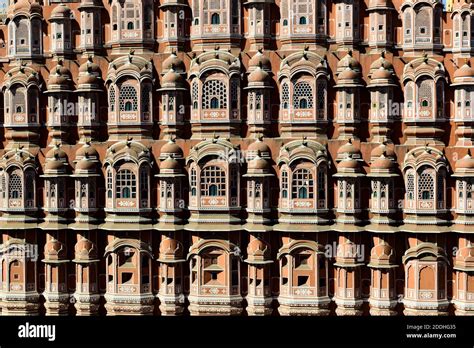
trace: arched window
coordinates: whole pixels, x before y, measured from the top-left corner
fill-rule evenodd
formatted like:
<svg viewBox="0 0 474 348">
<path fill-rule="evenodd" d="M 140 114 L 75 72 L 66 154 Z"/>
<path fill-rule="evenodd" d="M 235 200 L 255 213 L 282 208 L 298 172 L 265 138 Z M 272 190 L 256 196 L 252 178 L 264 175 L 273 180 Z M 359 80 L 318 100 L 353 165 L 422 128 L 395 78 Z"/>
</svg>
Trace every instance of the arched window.
<svg viewBox="0 0 474 348">
<path fill-rule="evenodd" d="M 288 21 L 289 20 L 285 19 L 283 21 L 283 26 L 287 26 L 288 25 Z"/>
<path fill-rule="evenodd" d="M 209 80 L 204 83 L 203 88 L 202 94 L 203 106 L 204 109 L 218 108 L 223 109 L 227 108 L 227 90 L 226 86 L 224 82 L 219 80 Z M 217 104 L 215 101 L 213 102 L 214 99 L 217 99 Z M 212 106 L 217 105 L 217 107 Z"/>
<path fill-rule="evenodd" d="M 150 86 L 146 85 L 147 86 L 144 86 L 141 92 L 142 93 L 141 98 L 141 105 L 143 112 L 149 112 L 150 110 L 150 100 L 151 90 Z M 170 106 L 170 110 L 172 110 L 171 107 L 171 103 Z"/>
<path fill-rule="evenodd" d="M 284 109 L 288 109 L 289 103 L 289 87 L 287 83 L 283 83 L 282 86 L 281 92 L 281 96 L 282 108 Z"/>
<path fill-rule="evenodd" d="M 426 169 L 419 174 L 418 183 L 418 198 L 424 200 L 430 200 L 434 198 L 434 173 Z"/>
<path fill-rule="evenodd" d="M 191 192 L 191 196 L 196 196 L 197 192 L 196 188 L 197 182 L 197 173 L 195 168 L 193 168 L 191 169 L 190 182 Z"/>
<path fill-rule="evenodd" d="M 113 192 L 113 184 L 112 173 L 110 169 L 108 169 L 107 172 L 107 196 L 110 200 L 112 198 Z"/>
<path fill-rule="evenodd" d="M 135 87 L 130 85 L 123 85 L 120 89 L 120 111 L 137 111 L 138 100 L 137 91 Z"/>
<path fill-rule="evenodd" d="M 22 113 L 25 111 L 26 105 L 25 99 L 26 89 L 23 87 L 19 87 L 15 89 L 14 89 L 12 93 L 13 93 L 13 103 L 14 109 L 16 113 Z"/>
<path fill-rule="evenodd" d="M 307 169 L 302 168 L 294 171 L 292 179 L 292 198 L 294 199 L 298 198 L 303 199 L 313 199 L 313 191 L 314 187 L 313 176 L 311 172 Z"/>
<path fill-rule="evenodd" d="M 294 86 L 293 103 L 293 107 L 296 109 L 302 108 L 309 109 L 313 108 L 313 88 L 308 82 L 304 81 L 299 81 Z M 306 100 L 302 103 L 301 102 L 302 100 Z"/>
<path fill-rule="evenodd" d="M 418 83 L 418 99 L 422 107 L 430 107 L 432 104 L 433 95 L 434 89 L 434 85 L 433 80 L 427 77 L 423 77 Z"/>
<path fill-rule="evenodd" d="M 122 169 L 117 172 L 116 179 L 116 198 L 122 199 L 136 198 L 136 178 L 135 174 L 131 171 L 127 169 Z"/>
<path fill-rule="evenodd" d="M 213 13 L 211 17 L 211 24 L 216 24 L 214 25 L 220 24 L 220 18 L 219 14 L 215 13 Z"/>
<path fill-rule="evenodd" d="M 301 100 L 300 98 L 299 104 L 299 108 L 302 109 L 307 109 L 308 107 L 308 103 L 306 99 L 302 98 Z"/>
<path fill-rule="evenodd" d="M 115 87 L 112 85 L 111 84 L 109 91 L 109 107 L 111 112 L 113 112 L 115 109 Z"/>
<path fill-rule="evenodd" d="M 407 176 L 407 195 L 409 200 L 413 200 L 414 198 L 415 183 L 414 174 L 410 173 Z"/>
<path fill-rule="evenodd" d="M 23 189 L 22 181 L 22 177 L 21 173 L 17 170 L 16 170 L 10 174 L 9 179 L 9 198 L 12 199 L 21 199 L 23 195 L 22 193 Z"/>
<path fill-rule="evenodd" d="M 201 173 L 201 182 L 200 180 L 201 188 L 201 196 L 226 196 L 226 178 L 224 170 L 217 166 L 212 165 L 203 169 Z"/>
<path fill-rule="evenodd" d="M 300 16 L 299 23 L 301 25 L 305 25 L 307 24 L 307 20 L 306 17 L 302 16 L 301 18 Z"/>
<path fill-rule="evenodd" d="M 218 109 L 219 107 L 219 100 L 215 97 L 214 96 L 211 100 L 211 108 L 214 109 Z"/>
<path fill-rule="evenodd" d="M 286 170 L 281 172 L 281 197 L 283 198 L 287 198 L 288 196 L 288 173 Z"/>
</svg>

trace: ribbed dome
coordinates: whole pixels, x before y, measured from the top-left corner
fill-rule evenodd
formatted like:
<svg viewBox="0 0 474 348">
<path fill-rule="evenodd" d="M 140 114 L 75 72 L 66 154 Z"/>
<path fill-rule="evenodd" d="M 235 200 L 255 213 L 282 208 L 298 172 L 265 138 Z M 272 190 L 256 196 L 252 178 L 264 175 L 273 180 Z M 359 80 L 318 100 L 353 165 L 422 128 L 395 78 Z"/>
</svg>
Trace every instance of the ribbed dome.
<svg viewBox="0 0 474 348">
<path fill-rule="evenodd" d="M 267 81 L 269 77 L 269 74 L 265 71 L 259 67 L 258 67 L 249 75 L 248 79 L 249 83 L 263 83 Z"/>
<path fill-rule="evenodd" d="M 77 242 L 75 248 L 75 255 L 77 259 L 82 259 L 84 260 L 97 257 L 97 250 L 94 244 L 89 240 L 85 238 L 83 238 Z"/>
<path fill-rule="evenodd" d="M 260 51 L 259 51 L 250 59 L 249 63 L 249 67 L 259 67 L 265 70 L 270 70 L 271 68 L 271 63 L 269 58 Z"/>
<path fill-rule="evenodd" d="M 394 163 L 391 159 L 386 157 L 382 154 L 381 156 L 374 161 L 372 163 L 370 167 L 371 170 L 381 170 L 386 171 L 391 169 L 394 167 Z"/>
<path fill-rule="evenodd" d="M 383 79 L 391 79 L 392 77 L 392 73 L 391 71 L 384 68 L 385 67 L 380 67 L 379 69 L 375 70 L 371 77 L 372 80 Z"/>
<path fill-rule="evenodd" d="M 68 161 L 66 153 L 58 146 L 60 145 L 56 145 L 46 154 L 45 169 L 45 174 L 56 174 L 65 173 L 67 166 Z"/>
<path fill-rule="evenodd" d="M 393 67 L 392 63 L 385 58 L 385 54 L 383 52 L 382 55 L 371 64 L 370 69 L 371 71 L 381 69 L 379 68 L 384 68 L 384 69 L 393 71 Z"/>
<path fill-rule="evenodd" d="M 269 153 L 271 152 L 270 149 L 267 144 L 259 139 L 258 140 L 249 145 L 248 149 L 249 153 L 251 151 L 263 153 Z"/>
<path fill-rule="evenodd" d="M 166 238 L 161 241 L 159 248 L 159 258 L 164 260 L 169 259 L 181 259 L 183 255 L 183 248 L 179 242 L 176 239 L 172 238 Z"/>
<path fill-rule="evenodd" d="M 469 152 L 467 155 L 460 159 L 456 162 L 455 167 L 457 170 L 460 169 L 474 169 L 474 159 Z"/>
<path fill-rule="evenodd" d="M 72 82 L 71 73 L 69 69 L 62 65 L 62 62 L 60 61 L 57 66 L 53 69 L 50 75 L 48 82 L 48 89 L 53 88 L 61 88 L 65 89 L 69 88 Z"/>
<path fill-rule="evenodd" d="M 92 171 L 96 169 L 96 164 L 95 162 L 84 158 L 77 162 L 75 169 L 77 171 Z"/>
<path fill-rule="evenodd" d="M 99 158 L 97 150 L 94 147 L 87 143 L 83 146 L 79 148 L 76 152 L 76 158 L 79 157 L 92 157 Z"/>
<path fill-rule="evenodd" d="M 176 71 L 182 72 L 186 70 L 185 67 L 184 62 L 174 53 L 173 53 L 163 61 L 162 66 L 163 71 L 167 71 L 172 69 Z"/>
<path fill-rule="evenodd" d="M 454 79 L 474 78 L 474 68 L 471 67 L 468 61 L 463 66 L 455 71 L 454 75 Z"/>
<path fill-rule="evenodd" d="M 349 51 L 345 57 L 344 57 L 338 62 L 337 67 L 338 72 L 340 72 L 345 69 L 349 68 L 352 70 L 361 71 L 360 63 L 353 56 L 353 55 L 352 51 Z"/>
<path fill-rule="evenodd" d="M 169 157 L 168 158 L 161 162 L 160 167 L 161 170 L 179 170 L 180 168 L 179 162 L 176 159 Z"/>
<path fill-rule="evenodd" d="M 165 144 L 161 147 L 160 154 L 160 156 L 166 156 L 166 157 L 170 156 L 174 158 L 182 158 L 183 156 L 183 152 L 179 145 L 177 145 L 175 141 L 171 140 Z"/>
<path fill-rule="evenodd" d="M 359 162 L 356 160 L 350 157 L 348 157 L 339 162 L 338 166 L 336 167 L 339 169 L 351 169 L 355 170 L 359 169 Z"/>
<path fill-rule="evenodd" d="M 338 83 L 345 82 L 358 82 L 359 78 L 360 78 L 360 74 L 356 71 L 350 68 L 347 68 L 341 72 L 338 76 Z"/>
<path fill-rule="evenodd" d="M 66 251 L 65 247 L 61 242 L 54 238 L 51 238 L 45 245 L 44 251 L 46 260 L 58 260 L 63 259 L 66 255 Z"/>
<path fill-rule="evenodd" d="M 248 163 L 248 169 L 251 170 L 262 170 L 267 169 L 269 168 L 269 164 L 267 160 L 264 159 L 257 155 L 257 156 Z"/>
<path fill-rule="evenodd" d="M 59 146 L 60 145 L 57 145 L 55 146 L 47 152 L 46 157 L 47 160 L 55 160 L 59 159 L 62 160 L 67 159 L 67 155 L 66 154 Z"/>
<path fill-rule="evenodd" d="M 382 259 L 389 259 L 394 257 L 394 253 L 393 249 L 390 245 L 386 244 L 380 244 L 375 246 L 374 246 L 371 251 L 371 258 Z"/>
<path fill-rule="evenodd" d="M 337 151 L 338 157 L 343 154 L 352 156 L 353 155 L 360 155 L 359 149 L 353 144 L 351 139 L 349 139 L 349 141 L 338 149 Z"/>
<path fill-rule="evenodd" d="M 83 73 L 87 72 L 92 73 L 100 73 L 100 68 L 98 64 L 94 63 L 92 57 L 88 57 L 87 61 L 82 64 L 81 65 L 79 68 L 79 73 L 83 72 Z"/>
<path fill-rule="evenodd" d="M 32 13 L 36 13 L 41 14 L 42 12 L 42 6 L 36 2 L 30 3 L 30 1 L 26 0 L 19 0 L 14 4 L 13 9 L 13 13 L 21 12 Z"/>
<path fill-rule="evenodd" d="M 371 153 L 371 157 L 372 159 L 376 159 L 382 156 L 383 155 L 386 157 L 391 158 L 395 158 L 395 153 L 393 149 L 394 148 L 392 144 L 392 146 L 389 146 L 385 144 L 381 144 L 373 149 Z"/>
<path fill-rule="evenodd" d="M 51 17 L 54 18 L 69 18 L 71 13 L 71 10 L 64 4 L 60 4 L 56 6 L 51 13 Z"/>
<path fill-rule="evenodd" d="M 184 80 L 181 74 L 177 73 L 174 69 L 170 69 L 163 77 L 162 82 L 163 85 L 182 85 L 184 81 Z"/>
<path fill-rule="evenodd" d="M 254 256 L 269 257 L 270 255 L 270 248 L 269 248 L 267 243 L 266 243 L 262 240 L 258 238 L 253 238 L 249 243 L 247 247 L 247 254 L 248 254 L 250 258 L 251 256 L 256 257 Z"/>
</svg>

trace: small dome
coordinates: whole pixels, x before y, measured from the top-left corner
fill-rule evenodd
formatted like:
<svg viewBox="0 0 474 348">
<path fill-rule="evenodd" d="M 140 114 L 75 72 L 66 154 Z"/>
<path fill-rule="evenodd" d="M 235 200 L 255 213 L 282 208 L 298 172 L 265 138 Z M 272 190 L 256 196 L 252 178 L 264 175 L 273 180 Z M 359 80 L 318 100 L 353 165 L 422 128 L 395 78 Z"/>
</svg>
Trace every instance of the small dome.
<svg viewBox="0 0 474 348">
<path fill-rule="evenodd" d="M 393 71 L 393 67 L 392 63 L 385 58 L 385 54 L 383 52 L 381 56 L 381 57 L 377 59 L 371 64 L 370 69 L 371 71 L 378 70 L 378 69 L 383 68 L 387 70 Z"/>
<path fill-rule="evenodd" d="M 258 140 L 249 145 L 248 150 L 248 151 L 264 153 L 269 153 L 271 152 L 270 149 L 267 144 L 259 139 L 256 139 Z"/>
<path fill-rule="evenodd" d="M 177 85 L 181 85 L 183 82 L 184 81 L 182 75 L 178 73 L 173 69 L 171 69 L 163 76 L 162 81 L 162 85 L 170 85 L 168 84 Z"/>
<path fill-rule="evenodd" d="M 338 158 L 339 156 L 340 155 L 360 155 L 359 149 L 353 144 L 351 139 L 349 139 L 349 141 L 338 149 L 337 152 Z"/>
<path fill-rule="evenodd" d="M 30 1 L 26 0 L 19 0 L 14 4 L 13 8 L 13 12 L 15 13 L 20 12 L 32 13 L 36 13 L 41 14 L 42 12 L 42 6 L 36 2 L 30 3 Z"/>
<path fill-rule="evenodd" d="M 59 172 L 65 172 L 68 162 L 66 153 L 57 145 L 46 153 L 45 174 L 56 174 Z"/>
<path fill-rule="evenodd" d="M 160 170 L 179 170 L 180 168 L 179 162 L 176 159 L 169 157 L 160 163 Z"/>
<path fill-rule="evenodd" d="M 81 160 L 77 162 L 75 169 L 77 171 L 94 171 L 96 168 L 96 163 L 97 162 L 86 159 L 81 159 Z"/>
<path fill-rule="evenodd" d="M 257 67 L 248 77 L 249 84 L 250 83 L 263 83 L 268 81 L 269 75 L 268 73 L 261 68 L 259 67 Z"/>
<path fill-rule="evenodd" d="M 65 152 L 58 146 L 60 145 L 55 145 L 52 149 L 47 152 L 46 156 L 45 156 L 47 160 L 51 160 L 51 159 L 55 160 L 57 159 L 62 160 L 67 158 L 67 156 Z"/>
<path fill-rule="evenodd" d="M 457 161 L 455 165 L 456 170 L 461 169 L 461 170 L 470 169 L 474 169 L 474 159 L 469 152 L 467 155 Z"/>
<path fill-rule="evenodd" d="M 393 257 L 394 253 L 393 249 L 390 245 L 386 244 L 381 244 L 374 246 L 371 251 L 371 257 L 375 257 L 377 259 L 388 259 Z"/>
<path fill-rule="evenodd" d="M 94 75 L 86 74 L 88 75 L 81 76 L 79 77 L 78 82 L 79 85 L 93 85 L 98 83 L 99 81 L 99 79 Z"/>
<path fill-rule="evenodd" d="M 258 238 L 253 238 L 249 243 L 247 247 L 247 254 L 250 256 L 269 256 L 270 252 L 268 244 L 266 243 L 262 240 Z"/>
<path fill-rule="evenodd" d="M 181 245 L 176 239 L 170 238 L 167 237 L 161 241 L 159 248 L 159 254 L 160 252 L 159 258 L 162 259 L 178 259 L 182 258 L 183 253 L 183 249 Z"/>
<path fill-rule="evenodd" d="M 75 250 L 75 254 L 76 258 L 81 259 L 85 259 L 96 258 L 97 256 L 97 251 L 95 245 L 89 240 L 85 238 L 82 238 L 81 240 L 76 243 Z"/>
<path fill-rule="evenodd" d="M 356 82 L 359 80 L 360 76 L 360 74 L 356 71 L 350 68 L 347 68 L 341 72 L 338 76 L 337 79 L 338 83 L 345 82 Z"/>
<path fill-rule="evenodd" d="M 456 254 L 456 258 L 461 260 L 464 261 L 469 261 L 473 262 L 474 260 L 474 246 L 471 245 L 466 247 L 460 248 Z"/>
<path fill-rule="evenodd" d="M 51 71 L 48 82 L 48 88 L 54 87 L 53 88 L 59 87 L 62 88 L 69 88 L 72 82 L 71 73 L 69 69 L 62 65 L 62 62 L 59 62 L 57 66 Z"/>
<path fill-rule="evenodd" d="M 184 63 L 177 55 L 173 52 L 170 56 L 165 59 L 162 64 L 162 70 L 165 72 L 169 70 L 173 70 L 177 71 L 182 72 L 186 71 Z"/>
<path fill-rule="evenodd" d="M 393 168 L 394 167 L 394 163 L 391 159 L 386 157 L 382 154 L 381 156 L 374 161 L 372 163 L 370 167 L 371 170 L 389 170 Z"/>
<path fill-rule="evenodd" d="M 345 57 L 344 57 L 338 62 L 337 67 L 338 72 L 342 71 L 348 68 L 352 70 L 355 70 L 359 72 L 361 71 L 360 63 L 353 56 L 353 55 L 352 51 L 349 51 Z"/>
<path fill-rule="evenodd" d="M 64 168 L 64 163 L 60 161 L 53 160 L 48 162 L 45 165 L 45 169 L 48 171 L 56 171 L 60 170 Z"/>
<path fill-rule="evenodd" d="M 392 77 L 392 73 L 391 71 L 384 68 L 385 67 L 380 67 L 379 69 L 375 70 L 371 77 L 372 80 L 383 79 L 391 79 Z"/>
<path fill-rule="evenodd" d="M 454 75 L 454 79 L 474 78 L 474 68 L 471 67 L 468 61 L 463 66 L 455 71 Z"/>
<path fill-rule="evenodd" d="M 59 241 L 53 237 L 48 241 L 45 245 L 44 251 L 46 260 L 56 260 L 64 258 L 66 255 L 66 250 L 64 245 Z"/>
<path fill-rule="evenodd" d="M 360 170 L 358 161 L 350 157 L 348 157 L 339 162 L 339 163 L 337 167 L 339 169 L 345 170 L 348 169 L 358 170 L 359 168 Z"/>
<path fill-rule="evenodd" d="M 395 154 L 393 145 L 389 146 L 385 144 L 381 144 L 373 149 L 371 153 L 371 157 L 372 159 L 376 159 L 382 156 L 383 155 L 386 157 L 391 158 L 395 158 Z"/>
<path fill-rule="evenodd" d="M 93 157 L 98 158 L 99 156 L 97 150 L 92 146 L 88 143 L 85 144 L 76 151 L 76 158 L 81 157 Z"/>
<path fill-rule="evenodd" d="M 62 17 L 69 18 L 71 13 L 70 9 L 64 4 L 60 4 L 56 6 L 51 13 L 51 17 L 54 18 Z"/>
<path fill-rule="evenodd" d="M 264 159 L 257 155 L 257 156 L 248 163 L 248 170 L 264 170 L 269 168 L 269 165 L 268 161 Z"/>
<path fill-rule="evenodd" d="M 85 73 L 87 72 L 92 73 L 96 73 L 100 74 L 100 68 L 98 64 L 94 63 L 92 57 L 90 56 L 87 60 L 87 61 L 82 64 L 81 65 L 79 68 L 79 73 Z"/>
<path fill-rule="evenodd" d="M 259 67 L 266 70 L 271 70 L 271 64 L 270 59 L 259 50 L 250 60 L 249 63 L 249 67 Z"/>
<path fill-rule="evenodd" d="M 182 158 L 183 156 L 183 152 L 179 145 L 177 145 L 175 141 L 171 140 L 170 139 L 167 143 L 162 146 L 160 152 L 160 156 L 166 156 L 166 157 L 170 156 L 174 158 Z"/>
</svg>

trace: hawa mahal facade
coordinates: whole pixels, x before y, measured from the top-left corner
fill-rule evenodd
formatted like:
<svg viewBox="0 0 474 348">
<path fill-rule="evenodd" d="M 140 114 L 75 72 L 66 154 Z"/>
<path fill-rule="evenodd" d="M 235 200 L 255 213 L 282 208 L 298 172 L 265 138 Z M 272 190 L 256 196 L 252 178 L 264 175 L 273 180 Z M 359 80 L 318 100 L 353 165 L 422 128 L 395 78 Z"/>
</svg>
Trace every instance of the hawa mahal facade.
<svg viewBox="0 0 474 348">
<path fill-rule="evenodd" d="M 117 0 L 99 1 L 15 0 L 1 3 L 0 46 L 0 236 L 0 306 L 2 315 L 94 315 L 98 314 L 181 315 L 468 315 L 474 314 L 474 159 L 471 154 L 474 140 L 474 3 L 454 0 L 447 11 L 438 0 Z"/>
</svg>

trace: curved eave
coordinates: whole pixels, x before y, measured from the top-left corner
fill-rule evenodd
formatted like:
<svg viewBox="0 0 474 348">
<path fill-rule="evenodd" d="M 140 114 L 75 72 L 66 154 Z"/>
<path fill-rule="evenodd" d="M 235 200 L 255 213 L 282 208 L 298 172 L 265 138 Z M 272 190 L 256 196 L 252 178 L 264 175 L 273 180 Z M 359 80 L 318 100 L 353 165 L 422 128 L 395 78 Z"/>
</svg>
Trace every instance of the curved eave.
<svg viewBox="0 0 474 348">
<path fill-rule="evenodd" d="M 274 174 L 270 173 L 255 174 L 251 174 L 247 173 L 247 174 L 242 175 L 242 177 L 249 177 L 247 178 L 256 177 L 274 177 Z"/>
<path fill-rule="evenodd" d="M 363 177 L 367 175 L 360 173 L 337 173 L 332 176 L 338 178 L 353 177 Z"/>
<path fill-rule="evenodd" d="M 370 83 L 367 86 L 367 88 L 386 87 L 399 87 L 396 84 L 392 83 Z"/>
<path fill-rule="evenodd" d="M 255 264 L 260 265 L 271 264 L 275 262 L 272 260 L 264 260 L 260 261 L 245 259 L 244 262 L 250 264 Z"/>
<path fill-rule="evenodd" d="M 365 175 L 368 177 L 398 177 L 399 175 L 400 174 L 392 173 L 372 173 L 372 172 Z"/>
<path fill-rule="evenodd" d="M 161 88 L 155 90 L 159 92 L 166 91 L 187 91 L 187 89 L 183 87 L 165 87 Z"/>
<path fill-rule="evenodd" d="M 181 173 L 182 174 L 158 174 L 154 175 L 154 177 L 163 178 L 181 177 L 186 177 L 186 175 Z"/>
<path fill-rule="evenodd" d="M 164 4 L 157 7 L 161 9 L 169 7 L 176 7 L 187 8 L 190 6 L 187 4 L 176 2 L 168 2 Z"/>
</svg>

